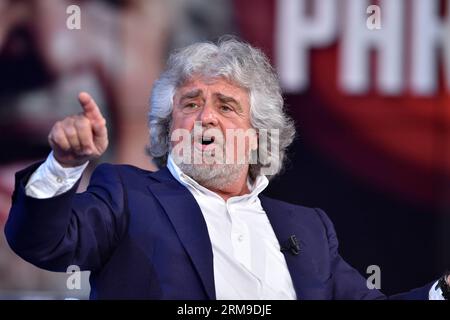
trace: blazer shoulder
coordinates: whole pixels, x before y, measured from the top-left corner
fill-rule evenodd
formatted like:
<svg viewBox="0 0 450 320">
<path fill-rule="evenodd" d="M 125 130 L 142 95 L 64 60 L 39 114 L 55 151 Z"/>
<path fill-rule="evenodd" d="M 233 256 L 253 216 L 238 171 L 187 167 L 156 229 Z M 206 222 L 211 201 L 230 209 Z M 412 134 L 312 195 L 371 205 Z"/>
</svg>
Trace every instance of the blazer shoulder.
<svg viewBox="0 0 450 320">
<path fill-rule="evenodd" d="M 260 197 L 263 204 L 268 205 L 292 212 L 298 219 L 307 220 L 311 222 L 318 223 L 325 225 L 328 229 L 328 227 L 331 222 L 326 213 L 322 209 L 313 207 L 309 207 L 291 203 L 284 201 L 268 197 L 268 196 L 263 195 Z"/>
<path fill-rule="evenodd" d="M 260 198 L 263 203 L 266 204 L 276 207 L 282 208 L 284 209 L 288 209 L 297 213 L 304 214 L 313 214 L 317 215 L 317 210 L 321 210 L 321 209 L 303 206 L 302 205 L 294 204 L 281 200 L 269 197 L 265 195 L 261 195 Z"/>
<path fill-rule="evenodd" d="M 114 172 L 115 174 L 119 174 L 121 176 L 141 176 L 139 177 L 149 176 L 153 174 L 154 172 L 143 169 L 132 165 L 122 164 L 100 163 L 102 164 L 97 165 L 92 175 L 97 174 L 110 174 Z"/>
<path fill-rule="evenodd" d="M 164 167 L 156 171 L 150 171 L 132 165 L 124 164 L 118 164 L 102 163 L 97 166 L 91 176 L 91 183 L 96 181 L 101 182 L 119 182 L 125 186 L 139 186 L 156 183 L 165 182 L 177 182 L 166 167 Z"/>
</svg>

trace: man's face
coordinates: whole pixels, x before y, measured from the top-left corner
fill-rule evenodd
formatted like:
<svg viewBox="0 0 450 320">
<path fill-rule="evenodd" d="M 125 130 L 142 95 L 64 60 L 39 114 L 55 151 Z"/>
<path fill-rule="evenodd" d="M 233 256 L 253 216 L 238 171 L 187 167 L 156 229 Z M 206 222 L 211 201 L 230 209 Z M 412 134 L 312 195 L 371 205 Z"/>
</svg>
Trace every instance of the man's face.
<svg viewBox="0 0 450 320">
<path fill-rule="evenodd" d="M 203 178 L 220 180 L 219 176 L 236 174 L 248 168 L 248 155 L 250 149 L 256 149 L 256 135 L 250 121 L 250 104 L 248 91 L 223 78 L 207 79 L 198 76 L 194 76 L 177 89 L 173 101 L 172 124 L 170 132 L 173 152 L 182 141 L 173 138 L 178 131 L 190 132 L 189 143 L 191 147 L 189 151 L 194 155 L 183 158 L 193 161 L 189 163 L 180 164 L 178 160 L 177 162 L 185 173 L 197 180 L 204 180 L 197 175 L 204 173 Z M 194 160 L 195 154 L 200 155 L 201 162 Z M 223 156 L 218 155 L 223 152 Z"/>
</svg>

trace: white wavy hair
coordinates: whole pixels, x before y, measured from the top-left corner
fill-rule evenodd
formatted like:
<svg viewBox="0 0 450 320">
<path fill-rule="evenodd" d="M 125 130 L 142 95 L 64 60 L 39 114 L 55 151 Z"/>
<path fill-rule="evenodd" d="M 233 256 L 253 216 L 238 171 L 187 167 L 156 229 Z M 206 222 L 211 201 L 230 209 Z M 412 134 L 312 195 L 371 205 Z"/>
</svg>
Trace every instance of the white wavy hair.
<svg viewBox="0 0 450 320">
<path fill-rule="evenodd" d="M 257 132 L 262 129 L 268 130 L 266 143 L 269 147 L 267 155 L 272 163 L 266 163 L 259 161 L 255 164 L 250 164 L 249 174 L 252 179 L 256 178 L 260 173 L 262 168 L 270 166 L 277 168 L 272 177 L 281 171 L 287 147 L 291 144 L 295 135 L 295 127 L 292 119 L 285 113 L 283 100 L 278 78 L 268 59 L 262 51 L 234 38 L 227 37 L 220 39 L 217 43 L 205 42 L 196 43 L 176 51 L 170 55 L 166 68 L 158 80 L 154 83 L 150 101 L 149 123 L 150 137 L 150 144 L 147 149 L 148 154 L 153 158 L 153 162 L 160 168 L 166 165 L 168 155 L 170 148 L 170 140 L 169 133 L 172 117 L 173 99 L 177 88 L 194 75 L 200 75 L 207 78 L 223 78 L 249 91 L 251 125 Z M 273 154 L 270 147 L 274 143 L 279 143 L 278 154 Z M 270 133 L 270 129 L 278 129 L 279 134 L 276 138 Z"/>
</svg>

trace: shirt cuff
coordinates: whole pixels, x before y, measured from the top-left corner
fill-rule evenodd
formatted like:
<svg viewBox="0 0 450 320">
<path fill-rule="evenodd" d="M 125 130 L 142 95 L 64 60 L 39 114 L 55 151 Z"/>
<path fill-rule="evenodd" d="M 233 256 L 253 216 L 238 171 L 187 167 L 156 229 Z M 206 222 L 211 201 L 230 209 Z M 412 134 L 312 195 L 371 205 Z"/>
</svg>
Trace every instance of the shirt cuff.
<svg viewBox="0 0 450 320">
<path fill-rule="evenodd" d="M 445 300 L 442 294 L 442 290 L 436 285 L 438 285 L 438 281 L 436 281 L 432 286 L 429 292 L 429 300 Z"/>
<path fill-rule="evenodd" d="M 79 179 L 87 166 L 88 162 L 80 166 L 68 168 L 62 167 L 54 157 L 52 152 L 51 152 L 44 163 L 32 174 L 25 188 L 26 195 L 34 198 L 43 199 L 50 198 L 61 194 L 71 189 Z"/>
</svg>

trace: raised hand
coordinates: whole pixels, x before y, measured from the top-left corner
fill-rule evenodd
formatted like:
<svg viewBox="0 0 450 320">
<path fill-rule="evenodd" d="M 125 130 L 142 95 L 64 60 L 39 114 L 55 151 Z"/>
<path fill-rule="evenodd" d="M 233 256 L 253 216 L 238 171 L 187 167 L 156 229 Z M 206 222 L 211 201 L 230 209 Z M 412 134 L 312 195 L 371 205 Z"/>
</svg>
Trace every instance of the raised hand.
<svg viewBox="0 0 450 320">
<path fill-rule="evenodd" d="M 98 158 L 106 151 L 108 144 L 108 138 L 106 125 L 106 121 L 101 113 L 99 108 L 94 100 L 88 93 L 82 92 L 78 97 L 80 103 L 83 109 L 81 113 L 67 117 L 62 120 L 55 123 L 50 132 L 48 139 L 53 151 L 55 159 L 64 167 L 73 167 L 81 165 L 92 159 Z"/>
</svg>

